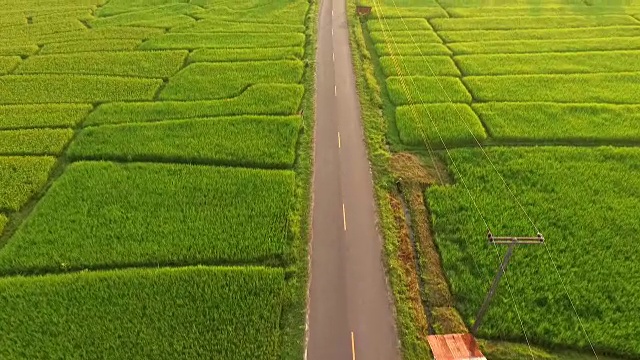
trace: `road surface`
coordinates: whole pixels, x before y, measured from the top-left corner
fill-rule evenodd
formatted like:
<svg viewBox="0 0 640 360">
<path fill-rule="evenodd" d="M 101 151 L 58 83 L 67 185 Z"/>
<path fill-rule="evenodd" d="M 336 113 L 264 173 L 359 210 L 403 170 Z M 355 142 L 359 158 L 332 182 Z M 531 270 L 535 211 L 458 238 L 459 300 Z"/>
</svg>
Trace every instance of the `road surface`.
<svg viewBox="0 0 640 360">
<path fill-rule="evenodd" d="M 322 0 L 320 6 L 317 59 L 315 150 L 311 255 L 311 272 L 309 302 L 307 360 L 395 360 L 400 358 L 392 307 L 385 277 L 382 259 L 382 241 L 376 227 L 376 215 L 371 174 L 365 146 L 351 58 L 345 0 Z"/>
</svg>

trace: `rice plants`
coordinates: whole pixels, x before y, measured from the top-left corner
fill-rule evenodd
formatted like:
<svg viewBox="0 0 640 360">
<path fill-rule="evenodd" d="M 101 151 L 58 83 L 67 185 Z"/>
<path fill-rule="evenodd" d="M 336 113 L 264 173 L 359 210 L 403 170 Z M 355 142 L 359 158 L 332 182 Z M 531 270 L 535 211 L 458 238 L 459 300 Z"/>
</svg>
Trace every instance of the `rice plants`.
<svg viewBox="0 0 640 360">
<path fill-rule="evenodd" d="M 179 120 L 161 122 L 114 125 L 85 128 L 69 148 L 68 155 L 73 159 L 90 159 L 136 161 L 151 161 L 197 163 L 268 168 L 291 168 L 296 157 L 296 145 L 302 120 L 297 116 L 284 117 L 248 116 L 240 117 Z"/>
<path fill-rule="evenodd" d="M 162 80 L 125 78 L 98 76 L 68 75 L 51 75 L 13 75 L 0 77 L 0 104 L 71 103 L 79 103 L 113 101 L 120 101 L 151 100 L 162 83 Z"/>
<path fill-rule="evenodd" d="M 367 21 L 367 27 L 369 31 L 390 31 L 419 30 L 427 30 L 431 31 L 433 29 L 427 20 L 422 18 L 410 18 L 408 19 L 396 19 L 382 20 L 382 21 L 374 19 Z"/>
<path fill-rule="evenodd" d="M 0 45 L 0 55 L 5 56 L 28 56 L 36 53 L 40 48 L 36 45 Z"/>
<path fill-rule="evenodd" d="M 13 71 L 18 65 L 23 60 L 18 56 L 4 56 L 0 57 L 0 75 L 5 75 Z"/>
<path fill-rule="evenodd" d="M 89 52 L 74 54 L 61 54 L 34 56 L 24 61 L 20 67 L 16 70 L 14 74 L 76 74 L 130 76 L 163 78 L 171 76 L 181 68 L 188 55 L 188 51 L 164 51 L 142 52 L 131 51 L 133 52 Z"/>
<path fill-rule="evenodd" d="M 426 43 L 410 44 L 406 43 L 402 44 L 395 44 L 391 43 L 375 44 L 375 48 L 376 52 L 379 57 L 386 56 L 401 56 L 442 55 L 449 56 L 453 54 L 445 45 L 434 43 Z"/>
<path fill-rule="evenodd" d="M 608 52 L 553 53 L 531 54 L 503 54 L 481 55 L 467 55 L 457 56 L 455 60 L 464 75 L 548 74 L 595 73 L 624 72 L 640 72 L 640 51 L 610 51 Z"/>
<path fill-rule="evenodd" d="M 189 57 L 189 62 L 233 62 L 248 61 L 271 60 L 293 60 L 302 59 L 305 50 L 301 47 L 284 47 L 280 48 L 249 48 L 227 49 L 199 49 L 192 52 Z"/>
<path fill-rule="evenodd" d="M 133 51 L 143 42 L 140 40 L 108 39 L 106 40 L 80 41 L 75 41 L 45 44 L 39 54 L 45 55 L 50 54 L 75 53 L 84 52 L 113 51 Z"/>
<path fill-rule="evenodd" d="M 514 17 L 469 18 L 432 19 L 432 24 L 435 30 L 499 30 L 532 29 L 571 28 L 581 28 L 601 26 L 615 26 L 619 25 L 636 26 L 640 25 L 640 22 L 628 15 L 596 15 L 592 16 L 536 16 L 526 17 L 522 16 Z"/>
<path fill-rule="evenodd" d="M 640 36 L 640 26 L 636 27 L 628 26 L 612 26 L 608 27 L 578 28 L 533 29 L 519 30 L 481 30 L 459 31 L 442 31 L 438 33 L 446 43 L 463 42 L 474 42 L 520 40 L 565 40 L 586 39 L 636 37 Z"/>
<path fill-rule="evenodd" d="M 612 74 L 581 74 L 559 75 L 525 75 L 503 76 L 477 76 L 465 77 L 463 80 L 476 100 L 485 101 L 538 101 L 563 102 L 635 104 L 640 102 L 640 73 L 614 73 Z"/>
<path fill-rule="evenodd" d="M 0 251 L 0 273 L 52 272 L 71 269 L 200 264 L 254 263 L 283 264 L 290 251 L 287 224 L 293 197 L 295 175 L 292 171 L 195 166 L 191 165 L 90 162 L 78 162 L 70 165 L 45 194 L 29 217 Z"/>
<path fill-rule="evenodd" d="M 185 3 L 189 1 L 183 0 L 111 0 L 96 10 L 96 15 L 100 17 L 106 17 L 129 12 L 143 10 L 150 7 L 159 8 L 169 6 L 174 6 L 174 4 Z"/>
<path fill-rule="evenodd" d="M 409 31 L 395 31 L 391 32 L 385 31 L 371 31 L 369 34 L 374 43 L 388 43 L 389 45 L 402 44 L 427 43 L 434 43 L 441 44 L 442 41 L 435 32 L 431 31 L 417 30 L 411 30 Z"/>
<path fill-rule="evenodd" d="M 141 50 L 184 49 L 192 50 L 200 48 L 255 48 L 278 47 L 300 47 L 304 45 L 305 37 L 303 33 L 248 33 L 240 35 L 231 33 L 170 33 L 152 39 L 143 43 L 140 47 Z"/>
<path fill-rule="evenodd" d="M 591 51 L 640 50 L 640 37 L 620 37 L 616 38 L 605 38 L 574 40 L 531 40 L 475 42 L 452 43 L 447 46 L 457 55 L 470 54 L 503 53 L 528 53 L 551 52 L 570 52 Z"/>
<path fill-rule="evenodd" d="M 94 108 L 89 104 L 42 104 L 40 105 L 10 105 L 0 106 L 0 129 L 4 130 L 11 129 L 36 128 L 51 128 L 64 127 L 68 128 L 73 127 L 80 123 L 89 113 Z"/>
<path fill-rule="evenodd" d="M 385 76 L 400 76 L 404 75 L 421 76 L 451 76 L 455 77 L 461 75 L 456 65 L 449 56 L 404 56 L 402 57 L 382 57 L 379 59 L 382 70 Z"/>
<path fill-rule="evenodd" d="M 225 21 L 216 19 L 207 19 L 183 26 L 172 28 L 170 32 L 185 33 L 215 33 L 215 32 L 230 33 L 304 33 L 305 29 L 305 25 L 283 24 L 276 23 L 272 24 L 244 22 Z"/>
<path fill-rule="evenodd" d="M 306 0 L 273 0 L 253 1 L 231 2 L 219 3 L 218 1 L 200 0 L 192 0 L 192 4 L 209 9 L 196 15 L 203 19 L 215 19 L 228 21 L 265 23 L 280 24 L 293 24 L 297 25 L 304 24 L 304 20 L 309 8 L 309 2 Z"/>
<path fill-rule="evenodd" d="M 428 145 L 433 148 L 441 148 L 475 144 L 475 139 L 481 141 L 486 138 L 486 133 L 478 118 L 467 104 L 429 104 L 427 105 L 417 105 L 401 106 L 396 108 L 396 123 L 402 143 L 407 145 L 424 147 Z"/>
<path fill-rule="evenodd" d="M 640 105 L 573 104 L 541 103 L 483 103 L 472 105 L 473 109 L 487 126 L 492 138 L 507 141 L 544 142 L 581 143 L 596 143 L 619 142 L 633 143 L 640 142 Z"/>
<path fill-rule="evenodd" d="M 140 27 L 116 27 L 112 28 L 102 28 L 77 31 L 72 31 L 61 33 L 39 36 L 32 40 L 42 44 L 76 41 L 78 42 L 82 41 L 91 43 L 95 41 L 98 42 L 111 39 L 114 40 L 145 40 L 163 34 L 163 30 L 159 29 Z"/>
<path fill-rule="evenodd" d="M 186 268 L 141 269 L 91 272 L 35 277 L 13 277 L 0 279 L 0 328 L 11 330 L 0 338 L 0 355 L 3 359 L 46 358 L 54 354 L 64 354 L 64 358 L 101 359 L 118 359 L 151 358 L 159 360 L 209 358 L 236 360 L 254 358 L 273 360 L 278 358 L 281 346 L 279 324 L 282 305 L 286 291 L 283 269 L 255 267 L 190 267 Z"/>
<path fill-rule="evenodd" d="M 101 105 L 87 117 L 84 125 L 91 125 L 157 121 L 169 119 L 180 119 L 202 117 L 258 114 L 269 115 L 291 115 L 298 112 L 304 91 L 303 86 L 296 84 L 257 84 L 250 87 L 238 96 L 234 98 L 208 101 L 174 102 L 170 101 L 138 103 L 132 102 L 115 102 Z"/>
<path fill-rule="evenodd" d="M 97 28 L 102 27 L 125 26 L 137 26 L 160 27 L 167 28 L 175 26 L 180 26 L 196 22 L 193 18 L 184 15 L 194 14 L 202 10 L 197 6 L 184 3 L 177 3 L 166 6 L 142 8 L 141 10 L 128 12 L 106 17 L 100 17 L 90 21 L 91 26 Z"/>
<path fill-rule="evenodd" d="M 4 215 L 0 213 L 0 235 L 1 235 L 4 229 L 4 228 L 8 222 L 8 218 Z"/>
<path fill-rule="evenodd" d="M 56 160 L 54 157 L 29 157 L 7 156 L 0 156 L 0 211 L 17 211 L 46 183 L 48 176 L 54 165 Z"/>
<path fill-rule="evenodd" d="M 301 81 L 305 64 L 301 61 L 282 60 L 280 61 L 248 62 L 195 63 L 190 65 L 171 78 L 169 82 L 159 95 L 161 100 L 202 100 L 227 98 L 239 95 L 250 85 L 262 83 L 297 83 Z"/>
<path fill-rule="evenodd" d="M 225 33 L 204 34 L 178 33 L 170 33 L 152 39 L 143 43 L 140 47 L 141 50 L 183 49 L 194 50 L 200 48 L 230 48 L 234 47 L 243 48 L 257 48 L 274 47 L 303 46 L 305 38 L 304 34 L 296 33 L 289 33 L 275 34 L 249 33 L 240 35 Z"/>
<path fill-rule="evenodd" d="M 521 147 L 517 148 L 489 148 L 485 150 L 533 221 L 546 237 L 548 250 L 552 255 L 583 324 L 599 354 L 606 349 L 611 353 L 633 357 L 640 355 L 640 339 L 637 322 L 640 305 L 637 295 L 637 274 L 640 270 L 637 252 L 637 235 L 640 230 L 637 216 L 640 205 L 640 151 L 636 148 L 621 148 Z M 498 265 L 495 251 L 485 242 L 486 229 L 456 171 L 456 186 L 432 186 L 427 192 L 437 241 L 444 267 L 459 309 L 466 321 L 471 321 L 479 307 Z M 535 269 L 554 269 L 544 245 L 517 249 L 508 270 L 510 284 L 530 340 L 539 344 L 579 348 L 591 351 L 556 271 L 535 271 Z M 469 189 L 495 235 L 527 234 L 535 235 L 535 230 L 507 190 L 482 152 L 478 150 L 456 150 L 451 153 Z M 515 313 L 509 293 L 502 284 L 479 334 L 483 337 L 521 339 L 522 329 Z"/>
<path fill-rule="evenodd" d="M 447 11 L 454 17 L 508 17 L 531 16 L 568 16 L 583 15 L 594 16 L 606 14 L 629 14 L 626 8 L 618 7 L 573 6 L 567 4 L 545 5 L 541 4 L 532 6 L 498 6 L 476 7 L 458 7 L 448 8 Z"/>
<path fill-rule="evenodd" d="M 459 78 L 449 77 L 417 76 L 413 77 L 390 77 L 386 79 L 388 93 L 391 100 L 395 105 L 400 105 L 424 103 L 444 103 L 449 101 L 470 103 L 472 98 Z"/>
<path fill-rule="evenodd" d="M 45 35 L 71 31 L 78 30 L 86 30 L 86 28 L 80 21 L 73 19 L 67 19 L 56 22 L 52 22 L 37 24 L 29 24 L 2 28 L 2 36 L 6 39 L 11 39 L 30 38 Z"/>
<path fill-rule="evenodd" d="M 0 131 L 0 155 L 60 155 L 66 145 L 73 136 L 73 130 L 69 129 L 26 129 L 24 130 L 6 130 Z"/>
<path fill-rule="evenodd" d="M 447 11 L 440 7 L 417 7 L 419 6 L 397 8 L 393 6 L 379 6 L 372 9 L 372 17 L 375 18 L 379 15 L 385 18 L 407 18 L 416 17 L 429 19 L 436 18 L 444 18 L 448 17 Z"/>
</svg>

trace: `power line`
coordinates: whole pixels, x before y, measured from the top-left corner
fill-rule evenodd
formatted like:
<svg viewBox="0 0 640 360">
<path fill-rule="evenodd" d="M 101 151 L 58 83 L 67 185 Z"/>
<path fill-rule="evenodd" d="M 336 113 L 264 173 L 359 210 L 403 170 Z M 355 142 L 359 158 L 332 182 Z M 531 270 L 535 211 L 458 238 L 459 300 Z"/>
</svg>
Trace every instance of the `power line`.
<svg viewBox="0 0 640 360">
<path fill-rule="evenodd" d="M 462 123 L 463 123 L 486 158 L 507 189 L 509 193 L 535 230 L 539 234 L 541 233 L 533 220 L 495 165 L 475 135 L 466 122 L 457 108 L 454 105 L 453 107 Z M 560 280 L 564 291 L 571 304 L 573 310 L 584 333 L 595 356 L 598 360 L 598 356 L 587 332 L 571 298 L 564 281 L 559 271 L 554 259 L 546 242 L 544 244 L 549 257 Z M 427 66 L 448 100 L 452 105 L 454 104 L 448 93 L 436 75 L 433 69 L 415 40 L 410 30 L 408 32 L 412 42 L 416 47 L 422 58 L 426 62 Z M 409 30 L 394 0 L 392 0 L 397 13 L 405 28 Z M 511 291 L 510 285 L 507 280 L 507 284 Z M 494 250 L 499 254 L 497 248 Z"/>
<path fill-rule="evenodd" d="M 485 219 L 467 185 L 453 158 L 450 153 L 430 112 L 427 110 L 428 116 L 442 143 L 444 148 L 461 180 L 465 187 L 469 196 L 473 203 L 476 209 L 486 226 L 489 231 L 489 227 Z M 532 358 L 534 358 L 532 349 L 529 342 L 527 333 L 525 328 L 517 305 L 513 293 L 513 291 L 507 278 L 505 277 L 513 303 L 514 309 L 515 309 L 524 335 Z M 379 21 L 384 22 L 382 25 L 383 35 L 386 41 L 388 41 L 384 28 L 386 24 L 388 30 L 389 27 L 383 12 L 377 4 L 376 0 L 373 1 L 376 7 L 376 12 Z M 417 87 L 413 78 L 409 76 L 409 77 L 412 82 L 422 103 L 422 96 Z M 395 57 L 391 56 L 393 62 L 399 75 L 401 75 L 401 73 Z M 400 81 L 407 93 L 407 97 L 410 97 L 410 93 L 406 89 L 402 75 L 400 76 Z M 397 49 L 399 49 L 392 34 L 390 34 L 392 40 Z M 495 248 L 498 258 L 499 260 L 499 251 Z M 503 265 L 501 265 L 501 272 L 505 271 Z M 406 27 L 406 23 L 404 23 L 404 19 L 400 17 Z M 401 61 L 403 55 L 399 54 Z M 403 62 L 407 71 L 406 63 Z M 383 19 L 380 19 L 381 15 Z M 395 7 L 395 0 L 394 5 Z M 397 12 L 397 5 L 396 10 Z"/>
</svg>

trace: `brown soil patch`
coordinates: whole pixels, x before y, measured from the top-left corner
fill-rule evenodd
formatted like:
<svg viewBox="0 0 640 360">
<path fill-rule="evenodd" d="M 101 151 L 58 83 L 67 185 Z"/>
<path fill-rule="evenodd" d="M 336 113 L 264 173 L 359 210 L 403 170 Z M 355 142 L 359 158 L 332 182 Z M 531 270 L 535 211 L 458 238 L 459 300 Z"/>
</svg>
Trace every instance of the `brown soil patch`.
<svg viewBox="0 0 640 360">
<path fill-rule="evenodd" d="M 390 162 L 391 168 L 396 177 L 401 180 L 404 184 L 417 184 L 423 188 L 431 184 L 434 184 L 438 178 L 435 170 L 431 169 L 427 170 L 421 160 L 415 155 L 408 153 L 394 153 Z"/>
</svg>

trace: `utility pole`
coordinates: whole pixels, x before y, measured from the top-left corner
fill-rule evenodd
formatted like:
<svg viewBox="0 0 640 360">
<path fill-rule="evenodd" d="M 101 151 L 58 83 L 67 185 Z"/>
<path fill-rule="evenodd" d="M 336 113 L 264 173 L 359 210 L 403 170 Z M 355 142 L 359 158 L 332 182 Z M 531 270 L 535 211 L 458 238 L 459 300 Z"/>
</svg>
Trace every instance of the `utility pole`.
<svg viewBox="0 0 640 360">
<path fill-rule="evenodd" d="M 490 244 L 495 245 L 508 245 L 507 252 L 495 276 L 490 289 L 476 317 L 476 319 L 471 330 L 472 334 L 477 335 L 477 331 L 481 325 L 484 317 L 497 290 L 499 283 L 505 272 L 512 256 L 517 245 L 535 245 L 544 244 L 545 239 L 541 233 L 538 233 L 536 237 L 496 237 L 488 230 L 488 239 Z"/>
</svg>

